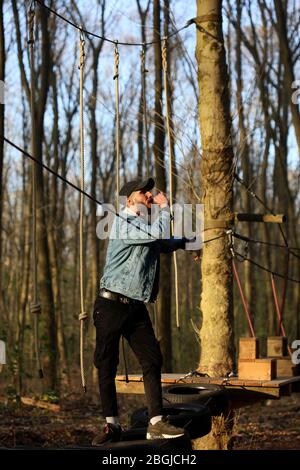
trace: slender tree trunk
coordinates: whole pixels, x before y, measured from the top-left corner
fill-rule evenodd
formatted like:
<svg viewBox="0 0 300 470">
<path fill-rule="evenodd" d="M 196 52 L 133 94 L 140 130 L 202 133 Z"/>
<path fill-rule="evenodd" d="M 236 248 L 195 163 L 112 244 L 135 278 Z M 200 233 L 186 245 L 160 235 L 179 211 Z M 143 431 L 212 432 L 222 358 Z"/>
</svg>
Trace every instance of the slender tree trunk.
<svg viewBox="0 0 300 470">
<path fill-rule="evenodd" d="M 237 0 L 237 21 L 236 44 L 236 61 L 237 83 L 237 100 L 238 118 L 240 135 L 239 149 L 244 181 L 245 180 L 249 185 L 252 179 L 252 174 L 250 162 L 250 150 L 247 139 L 247 133 L 245 125 L 243 101 L 242 100 L 243 83 L 242 76 L 241 31 L 241 19 L 242 11 L 241 0 Z M 244 267 L 245 291 L 245 295 L 247 303 L 250 309 L 252 320 L 254 323 L 254 289 L 253 268 L 250 263 L 246 261 L 243 265 Z M 247 213 L 251 213 L 252 211 L 251 197 L 248 191 L 242 190 L 242 194 L 243 210 Z M 252 223 L 245 223 L 245 235 L 251 239 L 252 237 Z M 248 248 L 249 252 L 249 257 L 253 259 L 253 246 L 251 242 Z M 249 332 L 249 328 L 247 328 L 247 332 Z"/>
<path fill-rule="evenodd" d="M 46 371 L 48 374 L 47 379 L 50 387 L 55 391 L 57 384 L 57 351 L 56 328 L 56 322 L 49 255 L 47 228 L 44 199 L 44 191 L 43 170 L 38 164 L 35 168 L 36 174 L 37 217 L 37 242 L 39 286 L 42 308 L 42 313 L 47 319 L 47 325 L 48 337 L 46 342 L 47 350 L 47 363 Z M 33 146 L 33 154 L 41 163 L 43 158 L 44 120 L 44 116 L 49 86 L 49 64 L 51 64 L 49 35 L 48 26 L 48 13 L 41 7 L 38 11 L 39 24 L 41 28 L 42 35 L 41 54 L 42 52 L 41 75 L 41 84 L 38 95 L 35 100 L 35 107 L 32 118 Z"/>
<path fill-rule="evenodd" d="M 154 40 L 158 41 L 155 45 L 155 106 L 154 129 L 154 149 L 155 161 L 156 185 L 159 190 L 165 192 L 167 187 L 164 157 L 164 148 L 165 132 L 162 111 L 162 93 L 163 89 L 162 78 L 162 57 L 160 40 L 161 36 L 160 32 L 161 28 L 161 9 L 159 0 L 154 0 L 153 4 L 154 36 Z M 157 311 L 157 331 L 163 357 L 163 367 L 164 371 L 172 372 L 172 348 L 171 325 L 171 275 L 171 259 L 170 255 L 162 254 L 160 262 L 160 294 Z"/>
<path fill-rule="evenodd" d="M 294 90 L 292 86 L 295 80 L 294 68 L 293 65 L 292 56 L 289 44 L 287 29 L 286 8 L 284 8 L 282 0 L 274 0 L 274 5 L 276 13 L 277 23 L 276 22 L 279 41 L 281 60 L 284 65 L 285 69 L 285 79 L 283 82 L 288 93 L 293 125 L 295 130 L 296 140 L 297 141 L 299 157 L 300 157 L 300 115 L 299 111 L 298 104 L 293 102 L 292 97 Z"/>
<path fill-rule="evenodd" d="M 2 269 L 3 264 L 2 259 L 2 224 L 3 216 L 2 218 L 3 206 L 3 171 L 4 149 L 4 140 L 0 136 L 0 310 L 3 304 L 2 289 L 2 278 L 3 274 Z M 3 4 L 3 0 L 0 0 L 0 86 L 3 87 L 5 80 L 5 59 L 6 61 L 5 52 L 5 42 L 4 25 Z M 5 104 L 0 102 L 0 134 L 4 136 L 5 114 Z"/>
<path fill-rule="evenodd" d="M 199 96 L 199 123 L 201 131 L 202 155 L 201 173 L 203 194 L 204 216 L 206 221 L 228 218 L 232 212 L 233 204 L 233 177 L 232 173 L 233 155 L 231 140 L 231 124 L 228 89 L 228 77 L 222 27 L 222 0 L 197 0 L 197 37 L 196 56 L 198 64 Z M 233 304 L 231 256 L 227 241 L 224 237 L 204 245 L 202 261 L 202 292 L 201 299 L 202 327 L 200 332 L 201 352 L 199 370 L 212 376 L 224 377 L 229 372 L 233 370 L 234 364 Z M 226 449 L 230 447 L 232 420 L 230 416 L 214 418 L 211 434 L 195 441 L 195 448 Z M 205 232 L 206 237 L 216 237 L 224 231 L 217 228 Z"/>
</svg>

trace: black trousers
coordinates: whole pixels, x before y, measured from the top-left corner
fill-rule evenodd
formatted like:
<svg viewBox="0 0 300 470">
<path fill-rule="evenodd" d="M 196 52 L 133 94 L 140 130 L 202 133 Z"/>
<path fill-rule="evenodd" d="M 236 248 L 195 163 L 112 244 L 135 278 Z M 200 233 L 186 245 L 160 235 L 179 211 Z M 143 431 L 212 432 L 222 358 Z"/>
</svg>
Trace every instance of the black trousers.
<svg viewBox="0 0 300 470">
<path fill-rule="evenodd" d="M 103 417 L 118 415 L 115 381 L 119 359 L 119 343 L 121 335 L 125 337 L 137 357 L 142 368 L 146 398 L 150 418 L 162 414 L 162 400 L 161 377 L 162 356 L 159 345 L 155 337 L 147 309 L 143 303 L 133 304 L 125 304 L 98 296 L 94 306 L 94 324 L 96 328 L 96 345 L 94 357 L 94 363 L 98 371 L 100 396 L 102 404 Z"/>
</svg>

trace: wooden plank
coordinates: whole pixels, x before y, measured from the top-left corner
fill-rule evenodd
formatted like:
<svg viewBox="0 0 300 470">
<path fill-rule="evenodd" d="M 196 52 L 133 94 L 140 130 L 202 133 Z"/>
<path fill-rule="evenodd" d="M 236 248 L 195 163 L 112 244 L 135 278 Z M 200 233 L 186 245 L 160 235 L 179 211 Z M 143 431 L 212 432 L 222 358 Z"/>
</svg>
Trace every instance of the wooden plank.
<svg viewBox="0 0 300 470">
<path fill-rule="evenodd" d="M 253 393 L 254 397 L 261 398 L 280 398 L 280 388 L 268 387 L 253 387 L 237 385 L 225 385 L 225 389 L 230 393 L 229 397 L 232 398 L 231 394 L 235 394 L 239 392 L 241 396 L 246 390 L 249 393 Z M 116 387 L 117 393 L 126 394 L 135 394 L 139 395 L 144 394 L 144 386 L 143 382 L 131 382 L 127 383 L 122 381 L 116 381 Z M 240 397 L 239 401 L 243 402 L 243 398 Z M 162 387 L 167 386 L 165 383 Z"/>
<path fill-rule="evenodd" d="M 162 374 L 162 384 L 179 383 L 213 383 L 221 385 L 226 383 L 226 385 L 238 386 L 259 387 L 278 388 L 287 384 L 296 382 L 300 382 L 300 376 L 290 377 L 279 377 L 275 379 L 270 381 L 256 380 L 241 380 L 234 377 L 227 380 L 223 378 L 200 377 L 198 378 L 187 378 L 183 381 L 177 382 L 184 374 L 172 374 L 174 376 L 173 380 L 170 376 L 171 374 Z M 143 380 L 142 375 L 133 375 L 128 375 L 130 383 L 135 382 L 139 382 L 143 384 Z M 116 384 L 125 382 L 126 378 L 125 375 L 118 375 L 116 378 Z M 168 375 L 166 380 L 165 375 Z"/>
<path fill-rule="evenodd" d="M 60 410 L 60 405 L 56 404 L 49 403 L 41 400 L 37 400 L 29 397 L 21 397 L 21 402 L 22 404 L 31 406 L 43 409 L 47 409 L 47 410 L 55 412 L 59 412 Z"/>
</svg>

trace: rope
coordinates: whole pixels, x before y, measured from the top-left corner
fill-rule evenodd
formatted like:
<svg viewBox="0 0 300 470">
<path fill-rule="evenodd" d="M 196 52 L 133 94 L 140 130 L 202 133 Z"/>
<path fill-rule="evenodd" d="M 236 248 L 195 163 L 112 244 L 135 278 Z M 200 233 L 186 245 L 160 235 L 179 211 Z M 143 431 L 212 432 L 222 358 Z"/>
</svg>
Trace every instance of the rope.
<svg viewBox="0 0 300 470">
<path fill-rule="evenodd" d="M 113 80 L 115 80 L 115 93 L 116 115 L 116 141 L 115 145 L 116 153 L 116 166 L 117 164 L 116 173 L 116 199 L 117 211 L 119 211 L 119 202 L 120 180 L 120 125 L 119 102 L 119 60 L 118 41 L 115 42 L 114 59 L 114 75 Z"/>
<path fill-rule="evenodd" d="M 295 283 L 300 284 L 300 280 L 288 277 L 284 274 L 279 273 L 272 270 L 261 265 L 255 261 L 235 251 L 235 255 L 237 255 L 237 259 L 242 262 L 247 261 L 259 268 L 274 275 L 275 276 L 282 278 Z"/>
<path fill-rule="evenodd" d="M 252 337 L 255 337 L 255 334 L 252 321 L 251 318 L 245 298 L 242 288 L 239 276 L 236 267 L 234 259 L 232 259 L 232 262 L 234 273 L 237 283 L 241 297 L 244 308 L 248 322 Z"/>
<path fill-rule="evenodd" d="M 169 152 L 169 184 L 170 202 L 170 206 L 171 216 L 173 216 L 173 207 L 173 176 L 172 171 L 173 159 L 174 159 L 172 143 L 171 130 L 170 114 L 169 103 L 168 74 L 167 52 L 167 41 L 166 36 L 163 41 L 162 52 L 162 63 L 163 67 L 164 87 L 165 96 L 166 116 L 166 121 L 168 142 Z M 176 324 L 177 328 L 179 328 L 179 299 L 178 278 L 178 274 L 177 255 L 175 251 L 173 253 L 174 270 L 175 300 Z M 174 236 L 174 219 L 175 218 L 171 217 L 171 235 Z"/>
<path fill-rule="evenodd" d="M 39 378 L 43 378 L 44 377 L 41 363 L 39 345 L 38 321 L 38 317 L 41 312 L 41 306 L 38 299 L 38 290 L 37 267 L 38 260 L 37 253 L 37 208 L 36 187 L 37 183 L 36 178 L 36 165 L 32 162 L 31 174 L 32 188 L 32 273 L 33 295 L 32 303 L 30 305 L 30 311 L 34 316 L 34 340 L 35 354 Z M 34 148 L 36 137 L 35 106 L 35 91 L 34 56 L 34 30 L 35 8 L 34 2 L 32 1 L 29 8 L 28 15 L 28 22 L 29 32 L 28 43 L 30 50 L 30 71 L 31 89 L 30 98 L 31 116 L 32 134 L 31 143 L 32 153 L 34 153 Z"/>
<path fill-rule="evenodd" d="M 280 317 L 279 332 L 280 330 L 280 325 L 282 321 L 283 316 L 285 307 L 286 296 L 287 288 L 287 280 L 289 269 L 289 262 L 290 258 L 289 255 L 289 251 L 287 251 L 286 261 L 285 278 L 282 294 L 282 299 L 280 311 Z"/>
<path fill-rule="evenodd" d="M 114 56 L 114 73 L 113 80 L 115 80 L 115 104 L 116 108 L 115 112 L 116 120 L 116 139 L 115 143 L 116 159 L 116 203 L 117 211 L 119 211 L 119 203 L 120 181 L 120 122 L 119 99 L 119 68 L 120 56 L 118 48 L 118 42 L 116 39 L 115 43 Z M 125 372 L 126 382 L 127 384 L 129 382 L 128 375 L 128 370 L 124 339 L 123 335 L 121 338 L 122 353 L 124 362 L 124 368 Z"/>
<path fill-rule="evenodd" d="M 146 90 L 146 74 L 148 71 L 145 67 L 146 46 L 144 45 L 142 46 L 141 55 L 141 61 L 142 83 L 142 90 L 143 110 L 144 126 L 145 130 L 146 152 L 146 172 L 147 178 L 149 178 L 150 170 L 150 151 L 149 142 L 148 119 L 147 113 Z"/>
<path fill-rule="evenodd" d="M 264 201 L 252 190 L 251 190 L 249 185 L 247 185 L 245 181 L 237 175 L 236 171 L 234 174 L 234 178 L 241 184 L 245 187 L 246 191 L 262 205 L 273 215 L 276 215 L 272 209 L 268 207 L 268 206 L 265 201 Z M 279 227 L 280 232 L 285 244 L 285 246 L 293 256 L 299 259 L 300 259 L 300 256 L 292 251 L 293 250 L 289 247 L 287 238 L 285 234 L 281 225 L 282 224 L 277 224 Z"/>
<path fill-rule="evenodd" d="M 84 322 L 87 318 L 84 306 L 84 256 L 83 241 L 84 219 L 84 199 L 82 191 L 80 197 L 80 224 L 79 229 L 80 261 L 80 306 L 81 310 L 79 315 L 80 327 L 80 366 L 82 386 L 85 392 L 87 391 L 85 378 L 84 357 Z M 82 31 L 80 31 L 79 45 L 80 51 L 79 61 L 80 79 L 79 91 L 80 103 L 79 102 L 80 108 L 80 156 L 81 178 L 81 190 L 84 191 L 84 124 L 83 101 L 83 91 L 84 69 L 85 54 L 84 50 L 85 40 Z"/>
<path fill-rule="evenodd" d="M 275 307 L 278 318 L 280 331 L 281 331 L 282 336 L 286 337 L 286 334 L 282 319 L 281 311 L 280 311 L 276 289 L 274 278 L 274 274 L 272 272 L 271 275 L 271 282 L 273 295 Z M 288 345 L 288 350 L 290 355 L 293 353 Z"/>
<path fill-rule="evenodd" d="M 287 246 L 285 245 L 263 241 L 262 240 L 250 239 L 249 237 L 233 232 L 233 235 L 234 237 L 244 241 L 257 244 L 261 244 L 273 247 L 282 248 L 287 249 Z M 289 247 L 289 251 L 290 253 L 290 249 L 300 250 L 300 248 L 294 247 Z"/>
<path fill-rule="evenodd" d="M 77 25 L 73 22 L 66 18 L 50 7 L 44 4 L 44 2 L 40 0 L 35 0 L 44 8 L 53 14 L 78 30 L 85 34 L 108 42 L 114 44 L 116 43 L 116 41 L 97 34 L 84 29 Z M 119 45 L 131 46 L 135 46 L 152 45 L 161 42 L 161 40 L 154 41 L 143 43 L 139 43 L 119 42 Z M 193 17 L 192 19 L 188 20 L 184 26 L 180 28 L 175 30 L 166 37 L 170 38 L 191 25 L 196 21 Z"/>
</svg>

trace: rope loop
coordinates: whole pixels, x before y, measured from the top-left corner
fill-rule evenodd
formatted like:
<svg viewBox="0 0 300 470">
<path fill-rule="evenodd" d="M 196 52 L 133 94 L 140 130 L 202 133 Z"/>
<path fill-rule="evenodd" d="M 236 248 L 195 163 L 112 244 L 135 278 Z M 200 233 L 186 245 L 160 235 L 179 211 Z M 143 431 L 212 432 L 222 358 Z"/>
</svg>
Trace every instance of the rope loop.
<svg viewBox="0 0 300 470">
<path fill-rule="evenodd" d="M 115 64 L 114 75 L 113 80 L 116 80 L 114 79 L 119 78 L 119 56 L 118 44 L 118 40 L 116 40 L 115 43 L 114 58 L 115 56 Z"/>
<path fill-rule="evenodd" d="M 38 303 L 31 303 L 30 306 L 30 312 L 33 314 L 41 314 L 41 305 Z"/>
<path fill-rule="evenodd" d="M 85 49 L 84 51 L 85 41 L 84 34 L 81 28 L 79 34 L 80 46 L 79 63 L 79 67 L 77 68 L 81 69 L 84 67 L 85 55 Z"/>
<path fill-rule="evenodd" d="M 85 321 L 88 317 L 87 313 L 84 311 L 80 313 L 78 318 L 80 322 L 81 321 Z"/>
<path fill-rule="evenodd" d="M 166 35 L 163 39 L 162 48 L 162 60 L 163 70 L 166 71 L 167 69 L 167 39 Z"/>
</svg>

